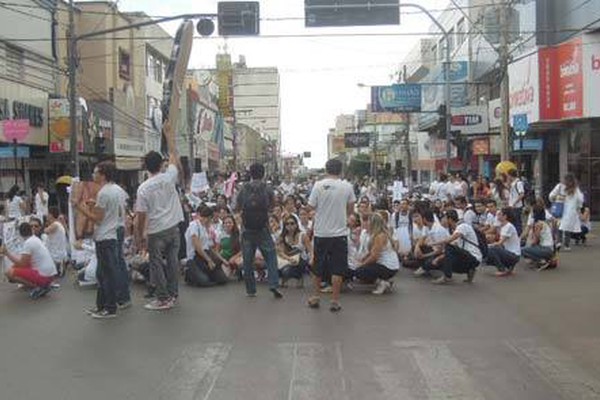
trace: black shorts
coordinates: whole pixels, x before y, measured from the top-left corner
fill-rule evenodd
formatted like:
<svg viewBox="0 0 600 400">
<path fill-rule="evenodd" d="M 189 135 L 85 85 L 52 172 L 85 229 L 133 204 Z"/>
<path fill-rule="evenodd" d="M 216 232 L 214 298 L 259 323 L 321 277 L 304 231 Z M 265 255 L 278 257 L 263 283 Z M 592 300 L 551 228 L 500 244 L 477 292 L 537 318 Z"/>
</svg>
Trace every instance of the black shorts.
<svg viewBox="0 0 600 400">
<path fill-rule="evenodd" d="M 348 240 L 346 236 L 329 238 L 317 237 L 314 238 L 314 245 L 315 263 L 313 272 L 322 278 L 328 275 L 345 276 L 348 269 Z"/>
</svg>

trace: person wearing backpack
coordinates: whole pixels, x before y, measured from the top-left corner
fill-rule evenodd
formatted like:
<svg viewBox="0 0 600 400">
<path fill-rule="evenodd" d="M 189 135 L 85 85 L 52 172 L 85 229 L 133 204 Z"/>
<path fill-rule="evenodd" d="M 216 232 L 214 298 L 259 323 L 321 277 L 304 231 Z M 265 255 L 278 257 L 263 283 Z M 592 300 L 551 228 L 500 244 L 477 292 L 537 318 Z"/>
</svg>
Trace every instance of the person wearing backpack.
<svg viewBox="0 0 600 400">
<path fill-rule="evenodd" d="M 440 277 L 432 282 L 436 284 L 444 284 L 452 282 L 452 273 L 466 273 L 467 275 L 465 282 L 471 283 L 475 275 L 476 268 L 481 262 L 483 257 L 480 248 L 478 235 L 475 230 L 470 224 L 463 222 L 459 223 L 459 217 L 456 210 L 450 210 L 446 212 L 446 217 L 449 229 L 453 231 L 449 237 L 439 242 L 435 243 L 436 246 L 445 246 L 445 255 L 441 268 L 444 274 Z"/>
<path fill-rule="evenodd" d="M 259 249 L 264 259 L 268 273 L 269 289 L 277 300 L 283 297 L 279 289 L 279 278 L 276 249 L 269 227 L 268 211 L 274 203 L 274 193 L 263 181 L 265 170 L 263 165 L 257 162 L 248 167 L 251 181 L 243 186 L 237 198 L 237 209 L 242 213 L 242 251 L 244 276 L 247 296 L 256 297 L 256 280 L 253 267 L 257 248 Z"/>
</svg>

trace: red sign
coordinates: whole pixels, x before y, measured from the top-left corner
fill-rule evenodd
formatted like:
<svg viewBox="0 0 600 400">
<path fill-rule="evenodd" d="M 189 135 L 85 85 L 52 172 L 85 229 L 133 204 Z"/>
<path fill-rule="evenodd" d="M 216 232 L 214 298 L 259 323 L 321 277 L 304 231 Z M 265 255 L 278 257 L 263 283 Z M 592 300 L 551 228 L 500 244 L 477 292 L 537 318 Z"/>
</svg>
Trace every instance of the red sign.
<svg viewBox="0 0 600 400">
<path fill-rule="evenodd" d="M 29 132 L 29 120 L 19 119 L 21 120 L 4 120 L 4 136 L 6 140 L 11 141 L 15 141 L 20 142 L 24 140 L 28 136 Z"/>
<path fill-rule="evenodd" d="M 472 154 L 475 155 L 486 155 L 490 154 L 490 143 L 488 138 L 484 138 L 482 139 L 476 139 L 472 141 Z"/>
<path fill-rule="evenodd" d="M 561 118 L 577 118 L 583 116 L 583 67 L 582 38 L 580 37 L 556 47 L 559 72 L 559 84 L 558 101 Z"/>
<path fill-rule="evenodd" d="M 549 120 L 579 118 L 583 116 L 583 99 L 584 95 L 583 78 L 583 62 L 582 39 L 580 37 L 555 47 L 540 49 L 539 56 L 540 80 L 540 115 L 542 120 Z"/>
</svg>

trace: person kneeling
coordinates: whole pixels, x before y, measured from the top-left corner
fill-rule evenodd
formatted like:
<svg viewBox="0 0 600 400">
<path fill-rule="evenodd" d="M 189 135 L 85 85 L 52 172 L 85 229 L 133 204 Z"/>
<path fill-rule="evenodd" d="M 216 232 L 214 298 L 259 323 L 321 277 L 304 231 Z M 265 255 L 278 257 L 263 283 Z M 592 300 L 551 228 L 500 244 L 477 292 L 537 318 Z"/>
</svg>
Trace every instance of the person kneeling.
<svg viewBox="0 0 600 400">
<path fill-rule="evenodd" d="M 462 223 L 458 224 L 459 218 L 458 213 L 454 210 L 450 210 L 446 212 L 446 216 L 449 229 L 453 231 L 452 236 L 437 243 L 434 245 L 445 245 L 445 256 L 442 264 L 442 268 L 443 275 L 432 283 L 441 284 L 451 282 L 453 272 L 458 273 L 466 273 L 467 277 L 465 281 L 471 283 L 474 277 L 476 268 L 482 261 L 482 256 L 477 235 L 473 227 L 467 223 Z"/>
<path fill-rule="evenodd" d="M 34 299 L 40 298 L 51 291 L 51 285 L 57 272 L 56 266 L 48 250 L 37 236 L 33 235 L 32 228 L 29 223 L 21 223 L 18 228 L 19 234 L 24 240 L 23 247 L 20 255 L 18 256 L 9 252 L 4 245 L 0 249 L 0 253 L 8 258 L 14 264 L 5 273 L 10 282 L 20 283 L 31 289 L 30 297 Z"/>
<path fill-rule="evenodd" d="M 380 295 L 391 289 L 392 284 L 389 280 L 398 272 L 400 265 L 398 256 L 393 246 L 393 240 L 387 230 L 386 225 L 382 217 L 375 213 L 370 215 L 368 232 L 370 237 L 369 240 L 370 246 L 367 254 L 361 261 L 361 265 L 355 270 L 355 278 L 366 283 L 377 283 L 377 288 L 371 293 Z"/>
<path fill-rule="evenodd" d="M 544 206 L 534 206 L 532 213 L 533 213 L 533 229 L 530 236 L 530 245 L 522 249 L 522 256 L 535 262 L 540 270 L 542 270 L 552 266 L 551 263 L 555 255 L 554 248 L 554 243 L 552 235 L 552 230 L 546 221 L 546 214 Z"/>
</svg>

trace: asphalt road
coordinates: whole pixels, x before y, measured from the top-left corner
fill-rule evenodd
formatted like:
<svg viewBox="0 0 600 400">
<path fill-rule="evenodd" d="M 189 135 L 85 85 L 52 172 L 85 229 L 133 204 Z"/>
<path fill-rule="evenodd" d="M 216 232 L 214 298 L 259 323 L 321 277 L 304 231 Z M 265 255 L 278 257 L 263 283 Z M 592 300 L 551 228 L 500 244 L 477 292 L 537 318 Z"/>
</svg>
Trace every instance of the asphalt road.
<svg viewBox="0 0 600 400">
<path fill-rule="evenodd" d="M 121 313 L 116 320 L 94 321 L 82 312 L 94 302 L 94 291 L 77 289 L 68 283 L 45 299 L 35 302 L 6 282 L 0 283 L 0 400 L 76 399 L 197 399 L 204 400 L 239 399 L 325 399 L 329 400 L 370 399 L 458 399 L 462 400 L 501 399 L 567 400 L 600 399 L 600 285 L 600 242 L 596 240 L 588 248 L 575 248 L 573 253 L 563 254 L 559 270 L 542 272 L 528 270 L 522 263 L 515 277 L 500 279 L 493 277 L 491 269 L 480 271 L 473 286 L 460 283 L 442 287 L 414 278 L 406 270 L 396 278 L 395 293 L 379 297 L 364 293 L 351 293 L 343 296 L 344 311 L 334 316 L 324 307 L 316 312 L 304 306 L 308 290 L 288 288 L 285 299 L 276 302 L 262 286 L 256 299 L 245 298 L 243 286 L 236 283 L 221 288 L 197 289 L 182 287 L 180 307 L 161 314 L 144 310 L 143 289 L 134 289 L 134 307 Z"/>
</svg>

